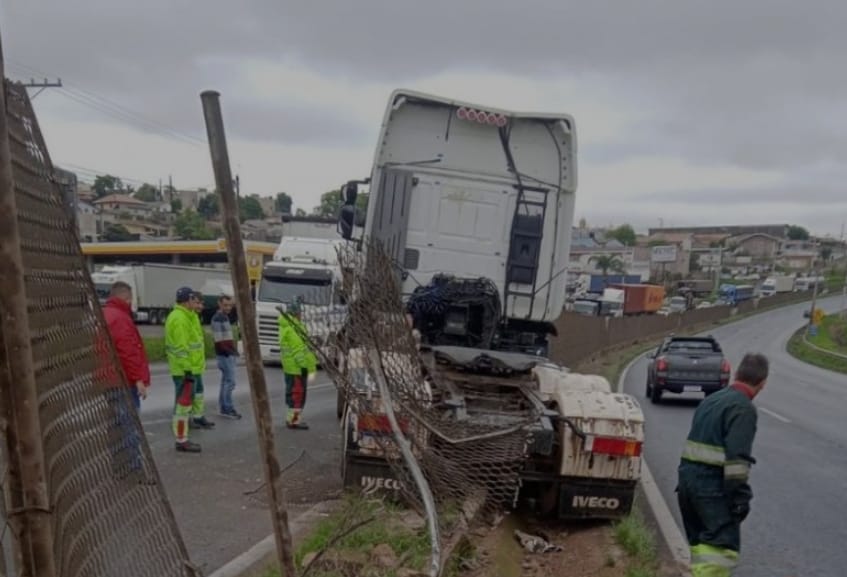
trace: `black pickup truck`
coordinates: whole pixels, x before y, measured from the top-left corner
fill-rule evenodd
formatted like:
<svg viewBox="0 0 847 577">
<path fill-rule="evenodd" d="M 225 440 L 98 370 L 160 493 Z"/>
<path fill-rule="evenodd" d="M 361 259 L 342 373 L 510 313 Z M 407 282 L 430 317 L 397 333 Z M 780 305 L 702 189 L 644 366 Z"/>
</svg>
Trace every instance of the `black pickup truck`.
<svg viewBox="0 0 847 577">
<path fill-rule="evenodd" d="M 664 392 L 681 393 L 702 392 L 708 395 L 729 385 L 731 368 L 718 343 L 713 337 L 680 337 L 672 336 L 664 339 L 655 352 L 651 353 L 647 373 L 646 396 L 654 403 L 659 403 Z"/>
</svg>

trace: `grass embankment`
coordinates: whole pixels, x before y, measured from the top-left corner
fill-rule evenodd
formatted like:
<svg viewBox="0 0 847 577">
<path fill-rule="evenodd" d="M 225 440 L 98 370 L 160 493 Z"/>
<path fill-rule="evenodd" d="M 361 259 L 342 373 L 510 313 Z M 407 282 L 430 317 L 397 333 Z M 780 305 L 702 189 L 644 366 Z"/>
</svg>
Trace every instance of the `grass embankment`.
<svg viewBox="0 0 847 577">
<path fill-rule="evenodd" d="M 787 349 L 790 354 L 799 360 L 832 371 L 847 374 L 847 358 L 838 355 L 847 355 L 847 320 L 837 314 L 825 316 L 816 336 L 807 336 L 808 344 L 803 338 L 809 328 L 805 326 L 794 334 L 788 342 Z M 818 350 L 809 344 L 816 346 L 823 350 Z M 832 351 L 835 355 L 824 351 Z"/>
<path fill-rule="evenodd" d="M 348 575 L 360 575 L 364 577 L 394 577 L 410 574 L 424 574 L 429 563 L 431 551 L 427 527 L 423 520 L 417 514 L 398 505 L 380 500 L 372 500 L 348 494 L 343 503 L 334 513 L 317 524 L 295 551 L 295 561 L 299 572 L 304 572 L 309 565 L 313 565 L 309 570 L 309 577 L 342 577 Z M 448 565 L 444 573 L 445 577 L 458 575 L 458 560 Z M 280 571 L 276 568 L 270 568 L 262 577 L 280 577 Z M 450 521 L 443 511 L 440 520 L 442 525 Z"/>
<path fill-rule="evenodd" d="M 166 361 L 165 346 L 164 337 L 144 337 L 143 342 L 144 346 L 149 362 L 162 362 Z M 205 352 L 207 360 L 215 357 L 214 347 L 214 343 L 210 334 L 205 333 Z"/>
<path fill-rule="evenodd" d="M 626 577 L 655 577 L 659 570 L 659 565 L 655 534 L 649 529 L 643 520 L 643 516 L 638 510 L 634 510 L 629 516 L 614 525 L 614 535 L 616 541 L 630 559 L 630 564 L 626 572 Z"/>
</svg>

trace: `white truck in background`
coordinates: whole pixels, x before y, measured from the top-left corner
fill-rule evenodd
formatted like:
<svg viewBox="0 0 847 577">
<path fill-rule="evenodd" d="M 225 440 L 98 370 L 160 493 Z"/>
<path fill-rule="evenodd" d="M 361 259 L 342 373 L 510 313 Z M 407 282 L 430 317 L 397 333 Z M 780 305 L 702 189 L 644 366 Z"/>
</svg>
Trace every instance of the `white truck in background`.
<svg viewBox="0 0 847 577">
<path fill-rule="evenodd" d="M 177 289 L 185 285 L 199 291 L 221 290 L 225 291 L 228 286 L 231 294 L 231 277 L 228 269 L 217 267 L 194 267 L 148 263 L 133 265 L 106 265 L 92 273 L 92 280 L 101 305 L 108 299 L 112 284 L 119 281 L 127 283 L 132 289 L 133 297 L 132 308 L 136 323 L 163 324 L 174 303 Z"/>
<path fill-rule="evenodd" d="M 265 263 L 256 291 L 255 304 L 262 361 L 267 364 L 280 364 L 279 330 L 279 307 L 285 308 L 297 298 L 303 299 L 304 306 L 311 309 L 305 317 L 309 319 L 310 324 L 307 329 L 312 337 L 324 342 L 336 330 L 339 323 L 343 322 L 344 304 L 339 301 L 337 287 L 341 280 L 338 256 L 338 249 L 346 245 L 346 240 L 334 239 L 295 237 L 283 237 L 271 261 Z"/>
<path fill-rule="evenodd" d="M 793 292 L 795 285 L 795 279 L 791 276 L 771 276 L 764 281 L 759 292 L 762 297 L 767 297 L 782 293 Z"/>
<path fill-rule="evenodd" d="M 510 408 L 498 406 L 490 394 L 481 407 L 476 407 L 473 392 L 462 389 L 473 374 L 474 383 L 496 390 L 511 385 L 530 406 L 540 407 L 539 422 L 528 444 L 519 497 L 545 514 L 563 518 L 621 518 L 630 511 L 641 469 L 644 417 L 636 398 L 615 392 L 603 377 L 574 374 L 548 361 L 549 337 L 557 333 L 554 324 L 565 307 L 567 274 L 576 185 L 576 137 L 574 119 L 564 114 L 517 113 L 409 91 L 395 91 L 388 101 L 370 179 L 346 184 L 339 224 L 343 237 L 353 239 L 357 182 L 370 182 L 370 197 L 363 246 L 365 250 L 375 242 L 386 248 L 400 271 L 403 297 L 421 335 L 420 364 L 445 372 L 446 387 L 433 380 L 444 407 L 444 418 L 467 419 L 470 413 L 485 420 L 508 417 Z M 370 442 L 384 419 L 380 414 L 360 415 L 349 405 L 339 407 L 344 436 L 343 475 L 345 485 L 368 491 L 375 485 L 397 491 L 399 484 L 379 447 Z M 378 397 L 376 386 L 354 361 L 367 355 L 360 345 L 350 345 L 344 366 L 367 398 Z M 457 290 L 444 292 L 434 307 L 413 306 L 430 298 L 427 288 L 444 280 Z M 450 382 L 452 369 L 465 377 Z M 461 294 L 462 302 L 451 300 L 451 294 Z M 504 372 L 489 371 L 492 365 Z"/>
</svg>

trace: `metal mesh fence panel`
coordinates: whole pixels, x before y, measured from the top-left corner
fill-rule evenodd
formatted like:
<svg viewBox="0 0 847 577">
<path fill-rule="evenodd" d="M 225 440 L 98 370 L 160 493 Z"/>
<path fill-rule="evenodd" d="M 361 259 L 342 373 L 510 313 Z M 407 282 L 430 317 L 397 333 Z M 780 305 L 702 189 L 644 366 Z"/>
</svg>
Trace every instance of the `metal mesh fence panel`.
<svg viewBox="0 0 847 577">
<path fill-rule="evenodd" d="M 447 542 L 468 523 L 467 514 L 493 513 L 514 504 L 531 437 L 531 428 L 539 419 L 539 408 L 528 400 L 525 389 L 535 387 L 529 370 L 520 371 L 497 363 L 481 366 L 473 361 L 478 352 L 468 348 L 423 346 L 403 303 L 397 268 L 381 246 L 373 243 L 360 252 L 351 247 L 338 252 L 342 281 L 335 287 L 324 287 L 322 296 L 305 296 L 297 327 L 343 395 L 351 413 L 344 424 L 355 441 L 357 454 L 382 458 L 388 462 L 406 499 L 421 511 L 423 502 L 386 419 L 386 408 L 389 403 L 417 461 L 429 483 L 437 508 L 442 541 Z M 308 302 L 340 302 L 332 307 L 309 306 Z M 380 394 L 379 380 L 383 380 L 387 397 Z"/>
<path fill-rule="evenodd" d="M 57 571 L 64 577 L 113 576 L 139 577 L 200 575 L 191 565 L 159 477 L 110 340 L 81 252 L 72 215 L 56 182 L 47 149 L 24 87 L 5 81 L 7 113 L 19 228 L 42 434 L 53 523 L 54 549 Z M 20 362 L 13 357 L 6 357 L 6 363 Z"/>
</svg>

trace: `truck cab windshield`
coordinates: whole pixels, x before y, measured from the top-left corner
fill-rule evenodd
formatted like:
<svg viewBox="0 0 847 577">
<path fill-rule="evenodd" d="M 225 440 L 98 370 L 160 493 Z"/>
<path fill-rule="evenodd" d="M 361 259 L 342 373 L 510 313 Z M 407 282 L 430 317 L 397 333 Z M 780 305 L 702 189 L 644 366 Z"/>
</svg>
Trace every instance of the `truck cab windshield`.
<svg viewBox="0 0 847 577">
<path fill-rule="evenodd" d="M 296 297 L 301 297 L 304 304 L 322 306 L 327 306 L 333 303 L 333 293 L 331 279 L 322 280 L 300 279 L 296 281 L 288 277 L 263 276 L 259 288 L 258 301 L 288 303 L 295 301 Z"/>
</svg>

